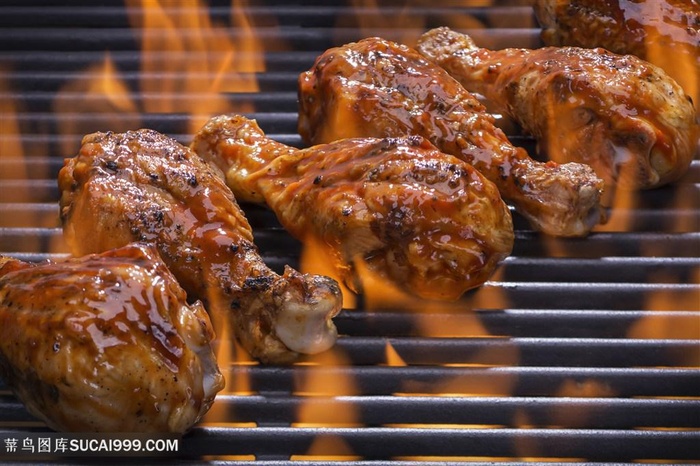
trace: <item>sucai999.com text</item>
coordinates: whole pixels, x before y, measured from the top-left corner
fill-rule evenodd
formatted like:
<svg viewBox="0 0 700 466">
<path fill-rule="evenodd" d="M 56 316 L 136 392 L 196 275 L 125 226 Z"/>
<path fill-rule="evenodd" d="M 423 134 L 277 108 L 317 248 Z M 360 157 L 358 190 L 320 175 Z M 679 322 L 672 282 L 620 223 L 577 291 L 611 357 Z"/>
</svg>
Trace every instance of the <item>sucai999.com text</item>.
<svg viewBox="0 0 700 466">
<path fill-rule="evenodd" d="M 151 436 L 126 434 L 122 435 L 114 434 L 42 434 L 24 433 L 22 434 L 0 434 L 0 458 L 41 454 L 46 455 L 93 456 L 146 455 L 173 454 L 180 450 L 180 438 L 173 436 Z"/>
</svg>

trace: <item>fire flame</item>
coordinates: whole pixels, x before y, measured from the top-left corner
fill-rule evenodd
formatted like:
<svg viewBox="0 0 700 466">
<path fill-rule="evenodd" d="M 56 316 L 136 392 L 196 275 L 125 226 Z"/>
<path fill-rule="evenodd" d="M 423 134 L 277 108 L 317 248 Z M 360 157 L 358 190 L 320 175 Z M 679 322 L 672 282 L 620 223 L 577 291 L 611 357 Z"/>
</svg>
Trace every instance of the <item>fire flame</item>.
<svg viewBox="0 0 700 466">
<path fill-rule="evenodd" d="M 130 23 L 141 40 L 140 65 L 137 84 L 129 84 L 107 50 L 101 64 L 94 64 L 86 68 L 79 77 L 63 86 L 58 92 L 53 105 L 61 134 L 66 136 L 60 155 L 67 157 L 75 154 L 82 136 L 95 131 L 123 131 L 148 125 L 148 114 L 182 115 L 187 119 L 181 131 L 191 136 L 214 114 L 251 112 L 256 109 L 250 99 L 234 97 L 259 91 L 256 73 L 265 71 L 264 50 L 261 40 L 254 34 L 255 26 L 245 13 L 250 10 L 244 0 L 233 0 L 231 11 L 230 27 L 215 23 L 208 15 L 209 9 L 204 1 L 197 1 L 188 7 L 174 8 L 167 3 L 156 0 L 127 0 Z M 93 114 L 95 118 L 80 118 Z"/>
<path fill-rule="evenodd" d="M 193 134 L 213 115 L 234 112 L 242 113 L 253 111 L 252 105 L 240 101 L 237 106 L 226 93 L 259 92 L 259 87 L 254 73 L 265 70 L 263 47 L 255 35 L 253 25 L 245 13 L 248 2 L 233 0 L 231 11 L 231 30 L 211 20 L 206 2 L 198 0 L 184 10 L 168 8 L 157 0 L 127 0 L 131 22 L 134 28 L 142 31 L 142 67 L 140 75 L 140 87 L 143 98 L 143 111 L 150 113 L 186 113 L 190 118 L 187 134 Z"/>
<path fill-rule="evenodd" d="M 338 436 L 329 433 L 318 436 L 314 439 L 307 453 L 303 455 L 291 455 L 290 459 L 293 461 L 336 461 L 341 460 L 346 461 L 355 460 L 361 460 L 363 457 L 354 454 L 352 447 L 348 445 L 344 439 Z"/>
<path fill-rule="evenodd" d="M 358 395 L 360 391 L 351 375 L 331 369 L 351 366 L 348 356 L 339 348 L 335 347 L 327 352 L 317 355 L 309 363 L 296 364 L 301 370 L 296 382 L 297 387 L 294 394 L 305 398 L 301 405 L 297 414 L 297 422 L 291 423 L 293 427 L 321 427 L 331 425 L 335 427 L 362 427 L 358 408 L 351 403 L 340 399 L 344 396 Z M 353 459 L 352 450 L 342 438 L 329 434 L 316 437 L 305 455 L 294 455 L 291 459 L 320 460 Z"/>
<path fill-rule="evenodd" d="M 432 6 L 430 0 L 405 0 L 403 4 L 397 3 L 395 7 L 388 7 L 378 0 L 351 0 L 352 14 L 341 17 L 336 23 L 336 27 L 340 32 L 345 28 L 353 28 L 359 30 L 361 37 L 382 36 L 388 39 L 409 45 L 415 44 L 419 34 L 429 27 L 426 15 L 420 13 L 419 9 Z M 443 15 L 439 15 L 434 21 L 438 24 L 450 27 L 454 29 L 485 29 L 485 25 L 482 21 L 468 14 L 452 15 Z M 473 0 L 464 6 L 473 7 L 487 6 L 492 4 L 492 0 Z"/>
<path fill-rule="evenodd" d="M 672 313 L 661 313 L 657 314 L 653 312 L 636 321 L 628 330 L 626 337 L 636 339 L 663 339 L 696 340 L 700 334 L 700 319 L 696 318 L 689 321 L 685 319 L 680 319 Z M 692 312 L 700 312 L 700 300 L 697 293 L 692 288 L 686 293 L 673 292 L 662 288 L 649 293 L 644 301 L 647 311 L 660 311 L 680 309 Z M 675 352 L 672 357 L 679 366 L 700 368 L 700 347 L 696 346 L 693 351 Z M 663 272 L 659 272 L 651 278 L 656 283 L 672 282 L 677 279 Z M 689 283 L 700 283 L 700 269 L 696 268 L 689 278 Z"/>
<path fill-rule="evenodd" d="M 11 85 L 4 77 L 10 75 L 11 70 L 0 64 L 0 93 L 4 96 L 0 101 L 0 202 L 15 203 L 21 203 L 32 199 L 33 195 L 30 185 L 22 183 L 28 179 L 46 177 L 47 166 L 29 166 L 29 160 L 33 154 L 26 151 L 21 139 L 22 130 L 20 121 L 16 116 L 23 111 L 21 104 L 12 96 L 16 95 Z M 14 227 L 21 228 L 38 225 L 51 226 L 44 217 L 37 213 L 21 207 L 0 218 L 0 227 Z M 27 235 L 14 242 L 13 246 L 17 250 L 32 251 L 41 249 L 40 239 L 33 235 Z M 44 147 L 38 149 L 44 151 Z"/>
<path fill-rule="evenodd" d="M 65 157 L 70 157 L 76 153 L 76 138 L 80 138 L 86 134 L 97 131 L 112 131 L 119 132 L 140 127 L 142 123 L 140 113 L 130 90 L 119 74 L 109 52 L 107 52 L 102 63 L 88 67 L 78 78 L 65 84 L 58 92 L 53 102 L 53 110 L 55 114 L 60 116 L 56 119 L 60 134 L 72 137 L 61 140 L 61 154 Z M 102 121 L 96 116 L 106 116 L 108 127 L 102 127 Z M 82 114 L 96 117 L 86 119 L 80 118 Z"/>
<path fill-rule="evenodd" d="M 302 405 L 299 411 L 297 426 L 315 426 L 332 424 L 350 426 L 355 426 L 359 424 L 358 413 L 348 405 L 339 403 L 332 409 L 328 409 L 327 403 L 315 403 L 313 397 L 321 397 L 332 404 L 334 397 L 357 395 L 360 391 L 355 381 L 350 375 L 340 371 L 334 371 L 329 369 L 352 366 L 349 360 L 340 348 L 337 347 L 314 357 L 312 362 L 305 364 L 299 364 L 295 367 L 303 368 L 296 383 L 295 395 L 309 397 L 310 402 Z"/>
<path fill-rule="evenodd" d="M 387 342 L 385 349 L 386 359 L 386 363 L 388 366 L 395 367 L 405 366 L 407 365 L 403 358 L 401 357 L 390 342 Z"/>
<path fill-rule="evenodd" d="M 17 117 L 19 111 L 17 102 L 13 99 L 9 98 L 0 99 L 0 129 L 0 158 L 6 161 L 14 157 L 19 160 L 24 159 L 24 152 L 23 147 L 17 135 L 21 134 L 20 127 Z M 3 168 L 2 172 L 0 172 L 0 179 L 6 180 L 27 179 L 28 177 L 27 168 L 25 164 L 17 163 Z M 12 95 L 13 93 L 9 83 L 3 77 L 9 75 L 9 71 L 4 67 L 0 65 L 0 92 L 4 95 Z"/>
</svg>

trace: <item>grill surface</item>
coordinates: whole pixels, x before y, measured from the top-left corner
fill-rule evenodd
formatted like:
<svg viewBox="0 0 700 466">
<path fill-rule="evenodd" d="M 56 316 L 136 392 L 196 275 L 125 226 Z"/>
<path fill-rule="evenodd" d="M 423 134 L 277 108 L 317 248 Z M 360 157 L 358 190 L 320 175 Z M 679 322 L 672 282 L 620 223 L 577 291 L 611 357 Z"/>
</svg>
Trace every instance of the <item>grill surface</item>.
<svg viewBox="0 0 700 466">
<path fill-rule="evenodd" d="M 690 462 L 700 459 L 700 226 L 700 161 L 695 159 L 687 176 L 674 186 L 643 193 L 614 211 L 610 223 L 585 239 L 547 239 L 535 233 L 516 215 L 516 248 L 490 282 L 453 305 L 438 306 L 360 297 L 356 310 L 344 310 L 336 320 L 341 336 L 336 349 L 290 367 L 267 367 L 253 364 L 236 351 L 222 369 L 229 383 L 206 418 L 183 439 L 179 462 L 224 461 L 280 464 L 291 459 L 320 463 L 340 459 L 353 463 L 410 464 L 416 461 L 524 462 L 534 460 L 557 462 Z M 34 261 L 66 257 L 57 212 L 56 175 L 65 157 L 75 154 L 83 133 L 149 126 L 188 144 L 190 115 L 176 105 L 169 111 L 149 111 L 147 102 L 156 92 L 143 89 L 141 41 L 166 37 L 167 30 L 132 28 L 130 22 L 145 15 L 116 1 L 101 1 L 99 8 L 69 1 L 57 6 L 35 0 L 33 7 L 24 2 L 4 2 L 0 14 L 0 253 Z M 471 32 L 477 41 L 488 47 L 540 46 L 532 11 L 523 1 L 467 8 L 456 1 L 405 2 L 358 2 L 328 6 L 315 2 L 281 2 L 235 3 L 237 12 L 248 18 L 263 48 L 264 68 L 230 73 L 237 78 L 256 78 L 260 90 L 229 89 L 223 93 L 230 108 L 257 119 L 266 134 L 289 145 L 303 145 L 296 131 L 296 79 L 324 49 L 374 34 L 410 44 L 424 29 L 448 24 Z M 244 205 L 264 258 L 277 271 L 286 263 L 299 267 L 301 248 L 265 209 Z M 65 86 L 81 80 L 87 67 L 102 63 L 108 50 L 117 79 L 127 87 L 133 107 L 124 109 L 100 95 Z M 0 381 L 0 432 L 46 432 Z M 210 2 L 209 18 L 224 25 L 233 39 L 244 36 L 227 2 Z M 166 69 L 151 71 L 156 82 L 196 71 Z M 194 9 L 168 7 L 172 18 L 194 17 Z M 181 39 L 201 39 L 201 32 L 188 27 L 177 30 Z M 198 100 L 198 91 L 170 93 L 172 100 Z M 511 130 L 513 141 L 533 150 L 533 142 Z M 203 80 L 216 80 L 215 71 L 200 70 Z M 193 61 L 203 52 L 182 52 Z"/>
</svg>

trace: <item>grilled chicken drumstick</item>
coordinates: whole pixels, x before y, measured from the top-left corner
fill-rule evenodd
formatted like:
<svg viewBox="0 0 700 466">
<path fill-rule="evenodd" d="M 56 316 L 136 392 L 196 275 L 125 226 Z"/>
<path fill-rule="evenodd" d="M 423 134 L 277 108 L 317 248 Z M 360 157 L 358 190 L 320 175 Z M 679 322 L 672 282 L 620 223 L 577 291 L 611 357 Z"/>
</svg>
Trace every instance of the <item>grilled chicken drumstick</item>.
<svg viewBox="0 0 700 466">
<path fill-rule="evenodd" d="M 188 305 L 185 293 L 152 247 L 133 244 L 104 253 L 58 263 L 31 264 L 7 257 L 0 257 L 0 375 L 32 414 L 46 422 L 49 427 L 58 431 L 146 432 L 185 432 L 207 412 L 224 383 L 210 345 L 214 333 L 209 318 L 200 301 Z"/>
<path fill-rule="evenodd" d="M 381 276 L 408 292 L 425 298 L 456 299 L 468 289 L 484 284 L 499 262 L 511 252 L 513 244 L 513 230 L 510 212 L 502 200 L 496 187 L 471 166 L 452 156 L 442 153 L 423 137 L 346 139 L 301 150 L 290 147 L 266 137 L 255 121 L 239 116 L 224 116 L 210 120 L 197 134 L 191 146 L 198 154 L 225 171 L 227 182 L 239 200 L 268 204 L 291 234 L 303 241 L 312 239 L 328 245 L 336 256 L 335 262 L 349 287 L 357 291 L 354 263 L 360 259 Z"/>
<path fill-rule="evenodd" d="M 264 362 L 289 362 L 301 353 L 315 353 L 327 349 L 335 342 L 337 334 L 332 319 L 343 305 L 338 283 L 328 277 L 303 275 L 288 266 L 281 277 L 266 266 L 254 245 L 251 228 L 230 191 L 216 171 L 193 152 L 170 138 L 151 129 L 118 133 L 96 133 L 85 137 L 79 154 L 66 162 L 59 175 L 61 216 L 67 241 L 76 255 L 108 250 L 136 240 L 156 244 L 162 258 L 192 299 L 202 299 L 217 325 L 219 317 L 232 320 L 237 338 L 252 356 Z"/>
<path fill-rule="evenodd" d="M 566 45 L 592 48 L 601 47 L 619 54 L 633 54 L 662 68 L 683 87 L 686 93 L 691 96 L 696 107 L 700 104 L 700 2 L 696 0 L 534 0 L 533 6 L 538 22 L 543 26 L 542 39 L 546 45 L 557 46 Z"/>
<path fill-rule="evenodd" d="M 602 213 L 599 202 L 603 183 L 587 165 L 572 163 L 560 165 L 553 162 L 541 163 L 529 158 L 525 151 L 514 147 L 502 131 L 494 126 L 493 117 L 487 114 L 483 105 L 442 69 L 406 46 L 378 38 L 368 38 L 361 41 L 330 49 L 318 57 L 313 67 L 299 76 L 299 131 L 306 142 L 317 144 L 352 137 L 394 137 L 415 134 L 425 137 L 442 151 L 454 155 L 471 164 L 497 186 L 502 196 L 527 218 L 536 229 L 553 235 L 582 236 L 601 220 Z"/>
<path fill-rule="evenodd" d="M 572 47 L 546 47 L 538 49 L 517 49 L 489 50 L 477 47 L 469 36 L 443 27 L 426 32 L 419 40 L 417 50 L 441 66 L 470 91 L 482 94 L 538 139 L 539 148 L 552 160 L 561 163 L 574 161 L 589 164 L 611 189 L 615 185 L 629 189 L 657 187 L 677 179 L 687 171 L 696 151 L 698 132 L 693 105 L 680 86 L 659 68 L 631 55 L 617 55 L 602 49 L 591 49 Z"/>
</svg>

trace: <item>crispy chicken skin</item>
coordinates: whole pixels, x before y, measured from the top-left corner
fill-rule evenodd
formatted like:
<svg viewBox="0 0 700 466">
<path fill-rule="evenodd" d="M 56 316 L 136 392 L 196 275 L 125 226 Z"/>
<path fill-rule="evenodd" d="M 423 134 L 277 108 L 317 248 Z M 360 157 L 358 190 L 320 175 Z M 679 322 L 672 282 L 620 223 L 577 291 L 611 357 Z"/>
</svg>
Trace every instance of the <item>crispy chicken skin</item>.
<svg viewBox="0 0 700 466">
<path fill-rule="evenodd" d="M 268 204 L 291 234 L 303 241 L 311 239 L 331 246 L 335 264 L 351 289 L 359 290 L 354 263 L 360 259 L 378 274 L 404 290 L 420 297 L 436 299 L 457 299 L 467 290 L 483 284 L 501 260 L 511 253 L 514 237 L 511 216 L 496 187 L 471 166 L 452 156 L 442 153 L 423 137 L 346 139 L 301 150 L 283 144 L 266 137 L 255 121 L 235 115 L 212 118 L 196 135 L 191 147 L 206 160 L 216 165 L 225 172 L 227 182 L 238 199 Z"/>
<path fill-rule="evenodd" d="M 29 264 L 7 257 L 0 257 L 0 375 L 32 414 L 46 422 L 49 427 L 58 431 L 145 432 L 185 432 L 207 412 L 224 383 L 210 345 L 214 335 L 209 318 L 200 301 L 188 305 L 185 293 L 153 248 L 144 245 L 132 244 L 119 249 L 56 263 Z"/>
<path fill-rule="evenodd" d="M 542 39 L 546 45 L 555 46 L 565 45 L 592 48 L 601 47 L 619 54 L 633 54 L 662 68 L 681 85 L 697 107 L 700 103 L 700 2 L 696 0 L 534 0 L 533 5 L 537 19 L 543 28 Z"/>
<path fill-rule="evenodd" d="M 540 163 L 530 158 L 524 150 L 514 147 L 478 100 L 442 69 L 409 47 L 379 38 L 368 38 L 361 41 L 330 49 L 318 57 L 312 68 L 299 76 L 299 132 L 306 142 L 316 144 L 352 137 L 398 137 L 414 134 L 423 136 L 443 152 L 454 155 L 472 165 L 497 186 L 504 199 L 512 204 L 538 231 L 561 236 L 584 236 L 602 219 L 603 213 L 599 204 L 603 183 L 587 165 L 572 163 L 560 165 L 554 162 Z"/>
<path fill-rule="evenodd" d="M 629 189 L 657 187 L 677 179 L 686 172 L 696 152 L 698 132 L 693 105 L 679 85 L 659 68 L 631 55 L 617 55 L 605 50 L 573 47 L 547 47 L 536 49 L 517 49 L 489 50 L 477 47 L 468 35 L 443 27 L 428 31 L 418 41 L 417 50 L 441 66 L 470 91 L 481 94 L 494 103 L 496 109 L 509 115 L 538 140 L 539 150 L 558 163 L 577 162 L 590 164 L 612 192 L 614 185 Z"/>
<path fill-rule="evenodd" d="M 66 239 L 75 255 L 104 251 L 135 241 L 155 244 L 162 258 L 192 299 L 201 299 L 210 312 L 217 327 L 219 320 L 231 322 L 240 343 L 258 360 L 271 363 L 291 362 L 301 353 L 317 353 L 333 345 L 338 334 L 332 320 L 342 307 L 342 298 L 337 282 L 327 277 L 303 275 L 289 267 L 280 276 L 265 265 L 254 243 L 250 226 L 229 189 L 216 171 L 193 152 L 170 138 L 151 129 L 120 133 L 97 133 L 86 136 L 78 156 L 67 160 L 59 175 L 61 217 Z"/>
</svg>

